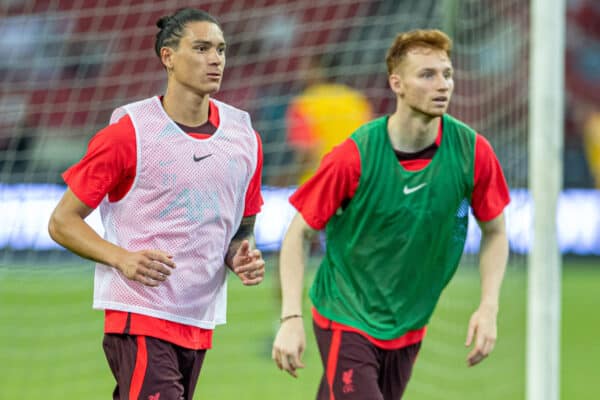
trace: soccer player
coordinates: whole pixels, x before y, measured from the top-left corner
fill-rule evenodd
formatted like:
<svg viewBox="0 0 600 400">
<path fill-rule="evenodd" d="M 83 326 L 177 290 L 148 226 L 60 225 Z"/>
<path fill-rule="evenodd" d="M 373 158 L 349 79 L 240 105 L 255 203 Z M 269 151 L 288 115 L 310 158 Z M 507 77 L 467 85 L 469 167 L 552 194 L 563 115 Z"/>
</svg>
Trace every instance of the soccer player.
<svg viewBox="0 0 600 400">
<path fill-rule="evenodd" d="M 253 248 L 253 226 L 263 201 L 260 191 L 262 163 L 261 143 L 247 113 L 209 97 L 220 89 L 225 61 L 226 44 L 220 24 L 211 15 L 197 9 L 183 9 L 158 21 L 155 50 L 167 74 L 166 93 L 115 109 L 109 125 L 94 136 L 84 157 L 62 175 L 69 187 L 51 216 L 48 228 L 53 239 L 76 254 L 95 261 L 94 308 L 105 310 L 104 351 L 117 383 L 113 399 L 192 399 L 206 351 L 211 345 L 214 326 L 225 322 L 227 265 L 246 285 L 258 285 L 264 277 L 264 263 L 260 251 Z M 106 234 L 102 239 L 83 220 L 99 205 Z"/>
<path fill-rule="evenodd" d="M 287 231 L 282 247 L 280 265 L 282 293 L 281 325 L 274 342 L 272 356 L 278 367 L 297 377 L 297 368 L 303 368 L 302 356 L 305 346 L 305 335 L 301 315 L 304 264 L 303 247 L 315 231 L 326 229 L 326 251 L 310 291 L 314 329 L 324 368 L 317 399 L 400 399 L 405 389 L 428 323 L 442 291 L 456 271 L 465 243 L 470 204 L 482 230 L 480 257 L 481 300 L 468 325 L 466 345 L 473 346 L 467 357 L 468 366 L 476 365 L 491 353 L 496 340 L 499 293 L 509 255 L 503 211 L 509 200 L 508 188 L 498 161 L 489 143 L 471 128 L 446 113 L 453 90 L 453 67 L 450 59 L 451 39 L 439 30 L 416 30 L 397 35 L 387 54 L 388 81 L 397 101 L 395 112 L 364 125 L 325 157 L 315 175 L 293 194 L 289 201 L 298 211 Z"/>
<path fill-rule="evenodd" d="M 371 119 L 372 115 L 371 107 L 367 99 L 363 94 L 349 86 L 331 81 L 326 75 L 326 68 L 329 63 L 325 63 L 323 56 L 314 56 L 307 59 L 304 68 L 304 73 L 307 86 L 302 92 L 291 101 L 286 112 L 286 132 L 289 146 L 293 149 L 298 178 L 288 182 L 295 185 L 304 183 L 315 171 L 322 157 L 336 145 L 342 142 L 353 131 Z"/>
</svg>

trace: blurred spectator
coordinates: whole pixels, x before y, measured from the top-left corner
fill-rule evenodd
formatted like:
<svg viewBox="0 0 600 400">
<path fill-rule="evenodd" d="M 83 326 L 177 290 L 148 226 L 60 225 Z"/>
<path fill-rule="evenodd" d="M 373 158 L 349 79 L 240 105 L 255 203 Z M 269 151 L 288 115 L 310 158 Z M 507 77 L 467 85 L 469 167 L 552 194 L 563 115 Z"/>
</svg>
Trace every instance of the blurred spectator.
<svg viewBox="0 0 600 400">
<path fill-rule="evenodd" d="M 263 143 L 264 160 L 263 167 L 263 183 L 270 186 L 284 186 L 290 184 L 289 180 L 283 177 L 288 175 L 287 171 L 294 171 L 293 153 L 286 141 L 286 111 L 294 93 L 299 93 L 294 87 L 294 82 L 277 82 L 261 86 L 256 100 L 254 104 L 255 108 L 249 111 L 257 120 L 255 127 L 260 132 Z"/>
<path fill-rule="evenodd" d="M 326 62 L 325 57 L 314 56 L 306 58 L 302 67 L 303 79 L 307 86 L 303 92 L 292 100 L 286 112 L 287 140 L 294 153 L 293 166 L 293 171 L 284 178 L 286 184 L 296 184 L 305 182 L 316 169 L 321 158 L 356 129 L 370 119 L 372 113 L 370 104 L 364 95 L 348 86 L 330 81 L 327 73 L 335 68 L 335 62 Z"/>
<path fill-rule="evenodd" d="M 0 96 L 0 182 L 6 184 L 15 172 L 23 172 L 25 168 L 28 154 L 27 151 L 30 147 L 32 138 L 28 133 L 26 126 L 26 100 L 25 96 L 15 95 L 4 95 Z"/>
<path fill-rule="evenodd" d="M 600 102 L 600 0 L 579 0 L 569 2 L 568 13 L 566 55 L 567 88 L 577 100 Z"/>
<path fill-rule="evenodd" d="M 570 0 L 568 5 L 569 7 L 569 13 L 576 22 L 580 29 L 590 36 L 600 39 L 600 24 L 598 23 L 600 19 L 600 3 L 596 0 Z"/>
<path fill-rule="evenodd" d="M 584 120 L 583 125 L 583 138 L 585 153 L 595 184 L 595 188 L 600 188 L 600 109 L 593 110 L 590 110 Z"/>
<path fill-rule="evenodd" d="M 566 65 L 567 111 L 565 115 L 565 187 L 587 187 L 593 185 L 600 188 L 600 2 L 596 0 L 569 0 L 567 14 Z"/>
</svg>

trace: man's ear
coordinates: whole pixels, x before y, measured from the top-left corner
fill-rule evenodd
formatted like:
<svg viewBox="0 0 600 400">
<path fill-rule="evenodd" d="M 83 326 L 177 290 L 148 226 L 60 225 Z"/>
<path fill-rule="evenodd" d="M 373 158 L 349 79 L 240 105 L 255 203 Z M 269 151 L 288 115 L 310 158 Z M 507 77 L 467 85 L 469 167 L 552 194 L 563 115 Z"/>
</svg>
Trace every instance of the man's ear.
<svg viewBox="0 0 600 400">
<path fill-rule="evenodd" d="M 169 47 L 162 47 L 160 50 L 160 57 L 161 61 L 165 68 L 169 71 L 173 69 L 173 49 Z"/>
<path fill-rule="evenodd" d="M 403 82 L 401 77 L 397 73 L 393 73 L 389 75 L 388 80 L 389 85 L 392 91 L 398 95 L 402 95 L 403 93 Z"/>
</svg>

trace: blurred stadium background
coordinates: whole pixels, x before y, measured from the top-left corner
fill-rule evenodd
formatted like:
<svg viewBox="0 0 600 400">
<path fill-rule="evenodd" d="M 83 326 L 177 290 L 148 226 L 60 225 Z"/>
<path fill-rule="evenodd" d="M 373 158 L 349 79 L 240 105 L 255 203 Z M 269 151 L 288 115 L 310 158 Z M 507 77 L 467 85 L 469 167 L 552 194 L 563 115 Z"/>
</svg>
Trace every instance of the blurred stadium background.
<svg viewBox="0 0 600 400">
<path fill-rule="evenodd" d="M 166 77 L 153 51 L 156 19 L 183 6 L 201 7 L 221 20 L 228 43 L 228 60 L 222 89 L 215 97 L 249 111 L 263 140 L 265 157 L 264 180 L 267 203 L 260 220 L 259 242 L 267 253 L 269 273 L 262 287 L 248 289 L 235 282 L 230 283 L 229 324 L 218 328 L 199 383 L 196 398 L 225 399 L 313 399 L 321 368 L 308 319 L 307 368 L 297 381 L 281 374 L 270 361 L 270 348 L 278 317 L 278 297 L 275 272 L 278 240 L 290 211 L 283 205 L 290 188 L 281 186 L 281 176 L 296 169 L 286 134 L 286 109 L 292 98 L 304 88 L 302 61 L 313 55 L 324 55 L 335 61 L 327 72 L 330 78 L 360 90 L 367 96 L 377 116 L 392 112 L 395 103 L 387 87 L 384 53 L 397 32 L 415 28 L 442 28 L 453 36 L 456 87 L 451 113 L 475 126 L 494 145 L 514 194 L 509 216 L 512 255 L 502 300 L 499 344 L 492 358 L 473 370 L 465 367 L 463 342 L 468 318 L 479 298 L 475 256 L 466 255 L 457 277 L 445 293 L 434 317 L 406 399 L 524 399 L 525 391 L 526 252 L 529 239 L 530 204 L 527 199 L 528 153 L 529 4 L 520 0 L 348 0 L 344 1 L 318 0 L 145 1 L 141 0 L 0 0 L 0 246 L 0 399 L 107 399 L 114 383 L 101 349 L 102 313 L 91 311 L 92 265 L 52 246 L 45 235 L 46 217 L 63 189 L 60 173 L 81 157 L 91 136 L 106 123 L 115 106 L 163 92 Z M 561 387 L 562 399 L 600 399 L 599 369 L 600 349 L 595 333 L 600 329 L 599 300 L 600 270 L 596 256 L 600 253 L 600 197 L 595 188 L 600 127 L 592 123 L 600 117 L 600 3 L 596 0 L 567 0 L 564 178 L 564 207 L 559 215 L 564 254 Z M 313 254 L 313 270 L 320 254 Z"/>
</svg>

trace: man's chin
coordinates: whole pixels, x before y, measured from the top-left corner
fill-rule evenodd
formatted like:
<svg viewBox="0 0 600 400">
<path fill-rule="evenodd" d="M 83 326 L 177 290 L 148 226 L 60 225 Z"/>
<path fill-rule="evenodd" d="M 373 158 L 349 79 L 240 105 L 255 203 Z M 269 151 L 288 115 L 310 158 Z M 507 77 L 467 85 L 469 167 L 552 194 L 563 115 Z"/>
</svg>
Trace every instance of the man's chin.
<svg viewBox="0 0 600 400">
<path fill-rule="evenodd" d="M 426 114 L 433 118 L 435 118 L 443 116 L 446 112 L 447 109 L 445 108 L 443 109 L 428 110 L 430 111 L 428 112 L 426 112 Z"/>
<path fill-rule="evenodd" d="M 208 88 L 207 93 L 210 95 L 217 93 L 220 89 L 220 83 L 219 85 L 215 85 Z"/>
<path fill-rule="evenodd" d="M 220 83 L 215 83 L 207 84 L 202 87 L 200 91 L 203 93 L 210 95 L 217 93 L 220 89 L 221 84 Z"/>
</svg>

